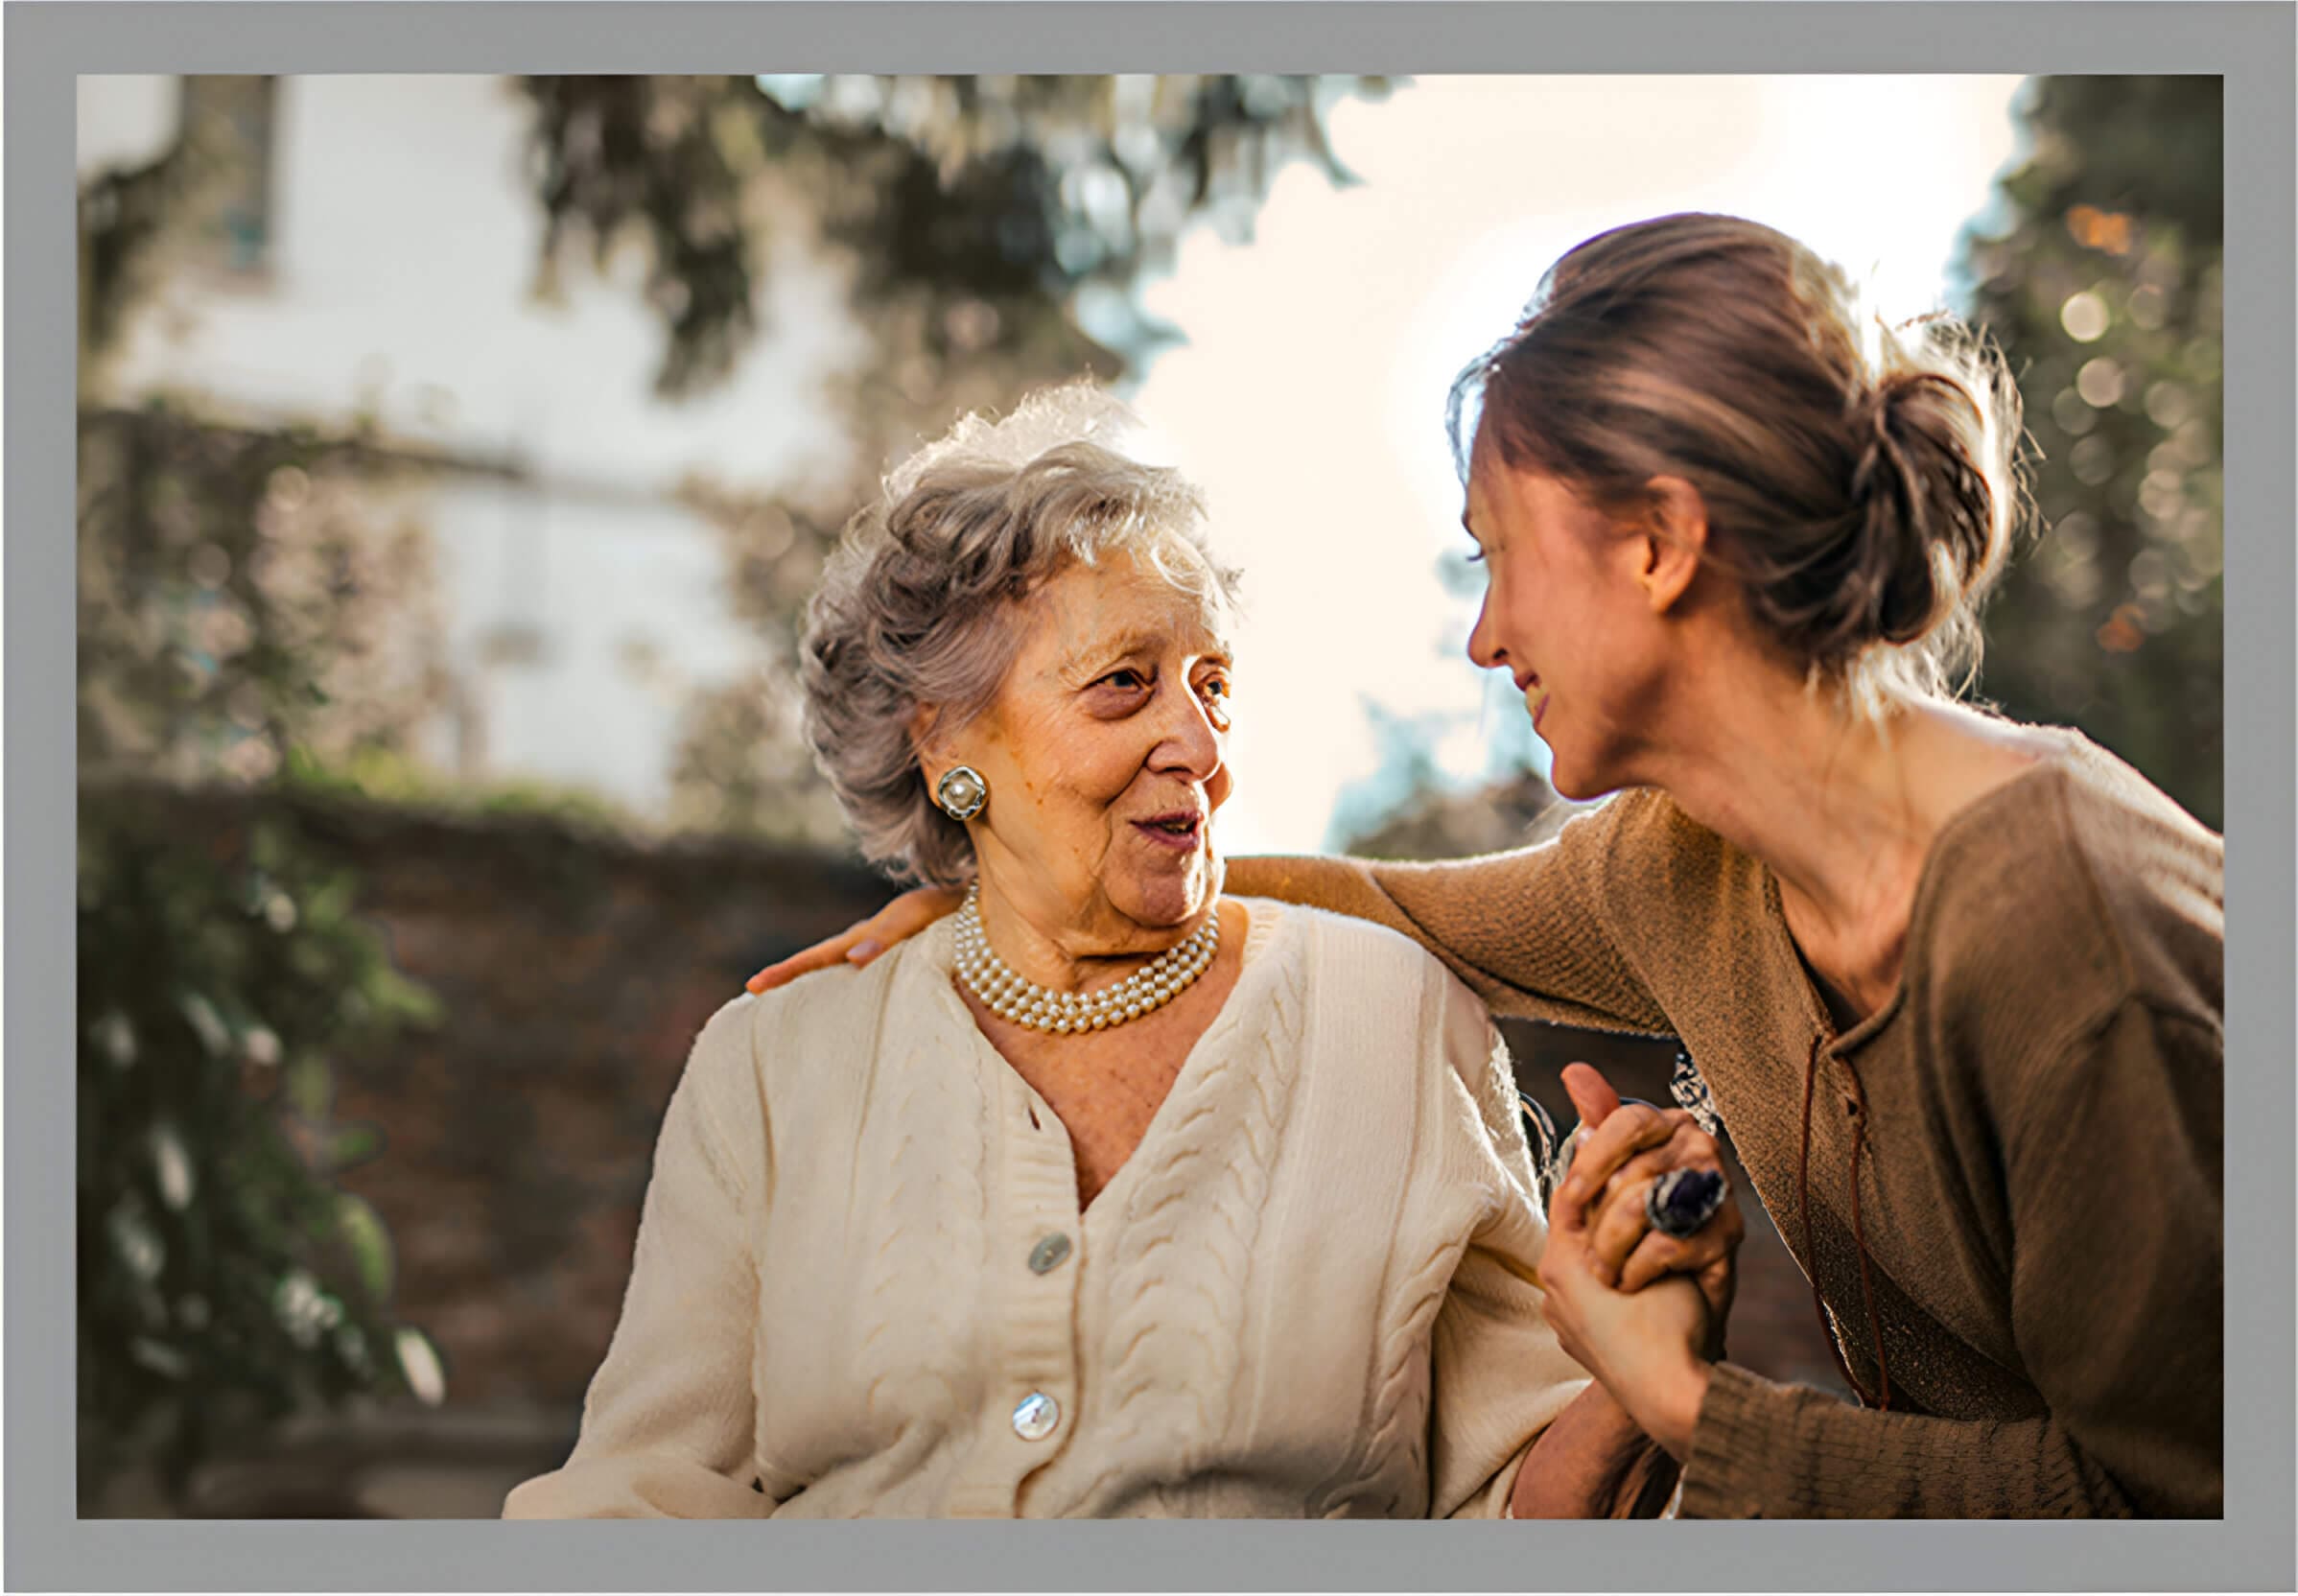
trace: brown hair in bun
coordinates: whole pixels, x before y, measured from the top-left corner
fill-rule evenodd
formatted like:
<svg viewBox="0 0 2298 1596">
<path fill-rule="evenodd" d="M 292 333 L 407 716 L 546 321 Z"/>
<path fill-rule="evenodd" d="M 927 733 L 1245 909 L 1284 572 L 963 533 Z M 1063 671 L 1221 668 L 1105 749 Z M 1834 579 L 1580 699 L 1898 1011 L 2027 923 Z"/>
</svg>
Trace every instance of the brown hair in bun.
<svg viewBox="0 0 2298 1596">
<path fill-rule="evenodd" d="M 1654 477 L 1677 476 L 1697 486 L 1707 505 L 1710 556 L 1736 578 L 1749 616 L 1801 668 L 1845 685 L 1869 709 L 1888 691 L 1940 692 L 1977 664 L 1976 606 L 1999 570 L 2019 519 L 2017 393 L 1994 349 L 1952 318 L 1936 315 L 1894 330 L 1861 317 L 1845 276 L 1794 240 L 1757 223 L 1723 216 L 1677 215 L 1625 226 L 1585 241 L 1557 262 L 1517 328 L 1456 379 L 1448 416 L 1463 471 L 1478 428 L 1508 464 L 1559 478 L 1603 506 L 1632 513 Z"/>
</svg>

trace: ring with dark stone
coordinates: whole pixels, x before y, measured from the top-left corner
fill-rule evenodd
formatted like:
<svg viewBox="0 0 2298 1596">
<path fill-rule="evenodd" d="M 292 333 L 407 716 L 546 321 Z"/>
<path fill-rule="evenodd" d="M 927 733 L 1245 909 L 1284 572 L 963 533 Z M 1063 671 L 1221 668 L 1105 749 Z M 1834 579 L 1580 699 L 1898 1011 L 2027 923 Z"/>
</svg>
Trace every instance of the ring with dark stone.
<svg viewBox="0 0 2298 1596">
<path fill-rule="evenodd" d="M 1677 1240 L 1686 1239 L 1700 1231 L 1721 1210 L 1728 1193 L 1728 1183 L 1720 1171 L 1700 1169 L 1677 1169 L 1665 1173 L 1653 1182 L 1647 1193 L 1646 1209 L 1653 1228 Z"/>
</svg>

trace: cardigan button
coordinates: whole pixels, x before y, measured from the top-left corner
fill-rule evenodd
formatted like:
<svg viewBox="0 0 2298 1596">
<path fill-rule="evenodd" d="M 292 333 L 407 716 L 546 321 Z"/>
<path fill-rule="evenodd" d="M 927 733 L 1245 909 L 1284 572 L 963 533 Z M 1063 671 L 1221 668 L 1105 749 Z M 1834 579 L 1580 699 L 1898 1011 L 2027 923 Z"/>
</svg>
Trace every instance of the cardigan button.
<svg viewBox="0 0 2298 1596">
<path fill-rule="evenodd" d="M 1056 1399 L 1043 1392 L 1033 1392 L 1023 1398 L 1013 1411 L 1012 1422 L 1015 1432 L 1025 1441 L 1040 1441 L 1050 1435 L 1059 1423 L 1060 1408 Z"/>
<path fill-rule="evenodd" d="M 1028 1267 L 1034 1274 L 1044 1275 L 1059 1267 L 1070 1254 L 1071 1242 L 1065 1233 L 1053 1232 L 1041 1239 L 1032 1250 L 1028 1257 Z"/>
</svg>

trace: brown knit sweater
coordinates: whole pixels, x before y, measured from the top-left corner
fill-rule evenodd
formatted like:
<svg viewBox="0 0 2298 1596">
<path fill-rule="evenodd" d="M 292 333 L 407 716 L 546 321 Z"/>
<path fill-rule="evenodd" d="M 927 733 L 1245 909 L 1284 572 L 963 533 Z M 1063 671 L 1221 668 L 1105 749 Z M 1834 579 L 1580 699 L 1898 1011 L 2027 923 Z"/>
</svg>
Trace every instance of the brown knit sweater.
<svg viewBox="0 0 2298 1596">
<path fill-rule="evenodd" d="M 1770 869 L 1694 822 L 1661 792 L 1633 790 L 1571 822 L 1552 844 L 1439 865 L 1296 858 L 1236 861 L 1233 889 L 1316 904 L 1398 927 L 1441 955 L 1496 1010 L 1562 1023 L 1675 1034 L 1687 1044 L 1766 1208 L 1825 1300 L 1850 1370 L 1871 1393 L 1888 1369 L 1888 1412 L 1717 1367 L 1684 1471 L 1684 1516 L 2219 1515 L 2222 1511 L 2222 842 L 2104 750 L 2069 732 L 2059 752 L 1957 815 L 1935 839 L 1914 899 L 1899 991 L 1880 1011 L 1839 1036 L 1792 943 Z M 1806 1068 L 1818 1047 L 1810 1136 L 1808 1247 L 1798 1192 Z M 1869 1261 L 1864 1292 L 1849 1181 L 1855 1126 L 1864 1116 L 1858 1215 Z"/>
</svg>

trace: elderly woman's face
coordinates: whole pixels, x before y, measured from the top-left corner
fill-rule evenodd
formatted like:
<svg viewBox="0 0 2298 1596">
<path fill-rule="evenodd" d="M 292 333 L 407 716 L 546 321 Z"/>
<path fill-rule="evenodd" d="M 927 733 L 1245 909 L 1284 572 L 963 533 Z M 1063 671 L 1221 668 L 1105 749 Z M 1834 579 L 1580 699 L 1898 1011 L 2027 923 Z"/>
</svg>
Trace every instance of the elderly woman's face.
<svg viewBox="0 0 2298 1596">
<path fill-rule="evenodd" d="M 986 891 L 1002 896 L 1043 928 L 1081 938 L 1081 945 L 1120 951 L 1150 930 L 1177 927 L 1205 909 L 1218 893 L 1220 873 L 1210 821 L 1231 788 L 1226 763 L 1231 661 L 1224 644 L 1208 628 L 1200 601 L 1128 556 L 1092 568 L 1073 567 L 1046 582 L 1025 603 L 1025 639 L 992 708 L 959 735 L 956 756 L 982 770 L 992 796 L 973 831 Z"/>
</svg>

